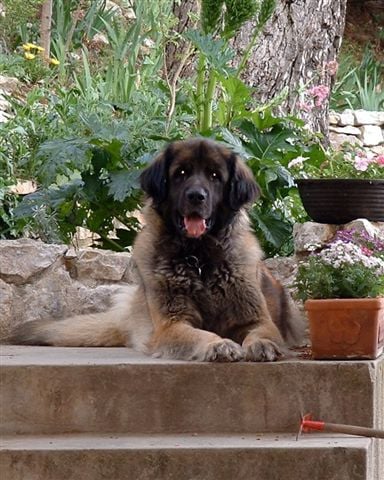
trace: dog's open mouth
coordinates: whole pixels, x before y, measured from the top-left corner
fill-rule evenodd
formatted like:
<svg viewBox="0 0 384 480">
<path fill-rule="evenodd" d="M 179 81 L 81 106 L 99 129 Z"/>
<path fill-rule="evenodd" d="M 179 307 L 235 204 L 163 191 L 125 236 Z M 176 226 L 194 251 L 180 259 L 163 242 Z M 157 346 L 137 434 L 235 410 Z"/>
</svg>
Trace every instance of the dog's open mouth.
<svg viewBox="0 0 384 480">
<path fill-rule="evenodd" d="M 192 215 L 182 217 L 183 226 L 187 236 L 193 238 L 198 238 L 202 236 L 206 232 L 210 225 L 210 219 L 206 219 L 196 214 L 190 214 Z"/>
</svg>

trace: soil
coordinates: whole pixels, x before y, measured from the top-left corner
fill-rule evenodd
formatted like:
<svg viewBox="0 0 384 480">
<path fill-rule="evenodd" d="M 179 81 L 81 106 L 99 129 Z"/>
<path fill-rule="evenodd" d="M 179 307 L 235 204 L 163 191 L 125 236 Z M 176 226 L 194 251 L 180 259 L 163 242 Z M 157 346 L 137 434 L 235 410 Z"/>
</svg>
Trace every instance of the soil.
<svg viewBox="0 0 384 480">
<path fill-rule="evenodd" d="M 377 58 L 384 61 L 384 4 L 383 0 L 348 0 L 347 5 L 347 9 L 345 29 L 343 40 L 342 50 L 355 54 L 357 58 L 361 57 L 368 43 L 373 49 Z"/>
</svg>

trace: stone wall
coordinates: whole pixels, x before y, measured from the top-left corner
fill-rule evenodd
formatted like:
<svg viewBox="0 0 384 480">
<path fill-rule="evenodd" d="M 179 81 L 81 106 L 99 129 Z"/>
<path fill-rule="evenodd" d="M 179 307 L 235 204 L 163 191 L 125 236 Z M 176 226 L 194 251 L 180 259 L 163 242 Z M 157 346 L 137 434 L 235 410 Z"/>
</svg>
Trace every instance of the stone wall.
<svg viewBox="0 0 384 480">
<path fill-rule="evenodd" d="M 346 110 L 342 113 L 330 112 L 329 121 L 330 142 L 336 148 L 345 142 L 365 148 L 377 154 L 384 154 L 384 112 L 378 112 L 359 110 Z"/>
<path fill-rule="evenodd" d="M 90 248 L 75 250 L 64 245 L 45 244 L 40 241 L 28 239 L 0 241 L 0 337 L 6 336 L 12 327 L 22 322 L 38 319 L 58 319 L 74 314 L 101 311 L 110 305 L 112 296 L 122 284 L 134 283 L 136 278 L 135 269 L 129 253 L 118 253 Z M 297 224 L 294 229 L 295 255 L 291 257 L 266 259 L 265 263 L 286 287 L 292 285 L 296 272 L 298 260 L 309 254 L 309 245 L 314 243 L 325 245 L 334 235 L 339 226 L 309 222 L 302 224 Z M 345 229 L 354 228 L 384 237 L 384 223 L 374 224 L 364 220 L 357 220 L 341 228 Z"/>
<path fill-rule="evenodd" d="M 83 249 L 76 251 L 64 245 L 53 245 L 30 239 L 0 241 L 0 337 L 6 336 L 12 326 L 27 321 L 38 319 L 58 319 L 74 314 L 100 311 L 110 304 L 111 297 L 119 288 L 121 284 L 134 282 L 135 274 L 130 254 L 91 249 Z"/>
</svg>

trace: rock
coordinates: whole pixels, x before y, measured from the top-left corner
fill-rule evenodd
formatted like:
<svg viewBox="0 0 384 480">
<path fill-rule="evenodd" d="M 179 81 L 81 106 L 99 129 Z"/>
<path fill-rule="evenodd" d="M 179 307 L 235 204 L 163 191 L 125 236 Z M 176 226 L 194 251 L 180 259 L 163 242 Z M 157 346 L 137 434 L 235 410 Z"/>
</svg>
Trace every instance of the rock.
<svg viewBox="0 0 384 480">
<path fill-rule="evenodd" d="M 352 110 L 348 109 L 345 110 L 345 111 L 340 114 L 339 115 L 339 120 L 338 125 L 343 126 L 351 126 L 355 125 L 355 118 Z"/>
<path fill-rule="evenodd" d="M 302 224 L 295 224 L 293 229 L 294 247 L 296 254 L 307 254 L 315 249 L 323 247 L 328 242 L 329 242 L 336 232 L 338 228 L 336 225 L 330 225 L 311 222 L 306 222 Z"/>
<path fill-rule="evenodd" d="M 111 11 L 116 15 L 122 17 L 123 15 L 123 11 L 122 7 L 115 2 L 111 0 L 106 0 L 105 5 L 107 11 Z"/>
<path fill-rule="evenodd" d="M 41 273 L 53 265 L 66 251 L 67 247 L 63 245 L 47 245 L 42 242 L 29 239 L 22 239 L 18 240 L 8 240 L 0 241 L 0 279 L 12 284 L 19 285 L 25 284 L 34 276 Z"/>
<path fill-rule="evenodd" d="M 340 114 L 332 111 L 329 115 L 329 124 L 332 125 L 339 125 L 340 118 Z"/>
<path fill-rule="evenodd" d="M 361 133 L 360 129 L 356 127 L 352 126 L 348 125 L 350 126 L 338 127 L 330 126 L 329 129 L 329 131 L 334 132 L 339 134 L 348 135 L 360 135 Z"/>
<path fill-rule="evenodd" d="M 105 250 L 89 249 L 84 249 L 78 253 L 75 267 L 77 278 L 86 282 L 91 279 L 96 280 L 101 280 L 104 282 L 117 282 L 126 281 L 126 275 L 129 268 L 129 264 L 131 260 L 131 255 L 128 253 L 117 253 Z"/>
<path fill-rule="evenodd" d="M 19 89 L 21 85 L 21 82 L 15 77 L 11 77 L 0 75 L 0 89 L 9 94 L 13 93 Z"/>
<path fill-rule="evenodd" d="M 0 75 L 0 123 L 6 123 L 12 115 L 8 110 L 10 110 L 11 106 L 10 102 L 4 97 L 7 95 L 11 95 L 18 91 L 21 85 L 21 82 L 17 78 Z"/>
<path fill-rule="evenodd" d="M 264 261 L 265 264 L 272 273 L 285 287 L 290 288 L 294 281 L 296 275 L 297 269 L 297 258 L 293 257 L 281 257 L 269 258 Z"/>
<path fill-rule="evenodd" d="M 92 39 L 92 43 L 95 43 L 100 44 L 105 46 L 110 44 L 109 43 L 107 36 L 104 34 L 99 32 L 94 35 Z"/>
<path fill-rule="evenodd" d="M 4 111 L 10 108 L 11 106 L 10 102 L 4 98 L 2 91 L 1 89 L 0 92 L 0 110 Z"/>
<path fill-rule="evenodd" d="M 319 249 L 325 246 L 334 236 L 338 230 L 349 230 L 353 229 L 359 231 L 364 231 L 373 236 L 376 236 L 384 239 L 384 222 L 371 222 L 365 219 L 358 219 L 344 225 L 330 225 L 311 222 L 307 222 L 303 224 L 295 224 L 293 230 L 295 252 L 298 260 L 299 260 L 315 249 Z"/>
<path fill-rule="evenodd" d="M 377 125 L 379 126 L 384 124 L 384 112 L 375 111 L 357 110 L 353 112 L 353 113 L 355 120 L 355 125 Z"/>
<path fill-rule="evenodd" d="M 360 147 L 363 146 L 363 142 L 357 137 L 352 135 L 338 134 L 334 132 L 330 132 L 329 137 L 330 143 L 332 147 L 338 150 L 343 144 L 347 143 L 351 145 L 355 145 Z"/>
<path fill-rule="evenodd" d="M 375 146 L 384 143 L 384 138 L 382 129 L 379 126 L 375 125 L 362 125 L 364 126 L 360 127 L 361 133 L 360 137 L 363 142 L 364 146 Z"/>
<path fill-rule="evenodd" d="M 14 296 L 13 293 L 13 287 L 0 279 L 0 338 L 6 337 L 9 333 L 12 327 L 12 305 Z"/>
<path fill-rule="evenodd" d="M 17 324 L 38 319 L 46 320 L 63 318 L 76 314 L 102 311 L 109 307 L 113 296 L 122 286 L 135 281 L 135 266 L 130 254 L 94 249 L 76 250 L 63 245 L 49 245 L 37 240 L 27 239 L 0 241 L 0 337 L 4 339 Z"/>
<path fill-rule="evenodd" d="M 10 115 L 5 112 L 0 110 L 0 123 L 5 123 L 10 119 Z"/>
<path fill-rule="evenodd" d="M 374 146 L 369 149 L 375 154 L 378 155 L 384 155 L 384 145 L 380 145 L 378 146 Z"/>
<path fill-rule="evenodd" d="M 37 189 L 37 185 L 35 181 L 31 180 L 25 180 L 17 179 L 17 181 L 16 185 L 12 185 L 9 187 L 9 191 L 15 194 L 20 195 L 26 195 L 35 192 Z"/>
<path fill-rule="evenodd" d="M 359 232 L 365 232 L 371 236 L 381 238 L 384 240 L 384 222 L 371 222 L 365 219 L 356 219 L 349 223 L 344 225 L 342 229 L 345 230 L 355 230 Z"/>
</svg>

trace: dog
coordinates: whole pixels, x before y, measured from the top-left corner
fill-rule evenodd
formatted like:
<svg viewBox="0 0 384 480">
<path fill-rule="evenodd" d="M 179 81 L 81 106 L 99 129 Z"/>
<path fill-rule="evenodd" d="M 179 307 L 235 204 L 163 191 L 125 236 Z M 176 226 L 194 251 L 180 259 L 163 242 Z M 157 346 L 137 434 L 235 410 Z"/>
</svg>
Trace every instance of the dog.
<svg viewBox="0 0 384 480">
<path fill-rule="evenodd" d="M 301 322 L 286 291 L 262 263 L 262 252 L 258 242 L 250 230 L 247 209 L 260 193 L 251 171 L 237 155 L 222 145 L 207 139 L 195 138 L 169 144 L 141 174 L 141 187 L 148 197 L 143 211 L 145 226 L 138 235 L 133 248 L 133 258 L 137 266 L 139 281 L 137 286 L 124 289 L 116 298 L 114 305 L 106 312 L 77 316 L 62 320 L 27 322 L 16 329 L 12 337 L 12 343 L 64 346 L 128 346 L 153 356 L 184 360 L 230 362 L 243 361 L 275 361 L 287 352 L 287 347 L 297 344 L 302 334 Z"/>
</svg>

